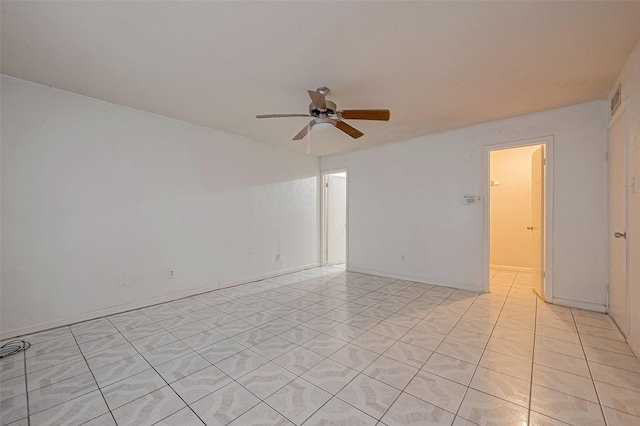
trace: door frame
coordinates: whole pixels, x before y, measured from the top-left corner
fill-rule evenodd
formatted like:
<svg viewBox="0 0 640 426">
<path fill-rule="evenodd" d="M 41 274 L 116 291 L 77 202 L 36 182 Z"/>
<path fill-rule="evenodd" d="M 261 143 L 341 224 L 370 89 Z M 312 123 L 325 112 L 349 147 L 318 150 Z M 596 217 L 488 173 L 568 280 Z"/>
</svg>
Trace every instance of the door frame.
<svg viewBox="0 0 640 426">
<path fill-rule="evenodd" d="M 328 247 L 327 218 L 328 220 L 327 199 L 327 190 L 328 176 L 339 173 L 346 173 L 346 236 L 345 259 L 345 266 L 348 271 L 349 265 L 349 190 L 350 182 L 348 168 L 342 168 L 338 169 L 334 169 L 321 171 L 321 189 L 320 218 L 320 266 L 328 266 L 328 258 L 327 254 Z"/>
<path fill-rule="evenodd" d="M 545 155 L 544 198 L 544 234 L 543 239 L 545 272 L 544 293 L 546 302 L 553 303 L 553 243 L 553 188 L 554 136 L 542 136 L 542 137 L 511 141 L 484 145 L 484 185 L 483 234 L 483 292 L 489 292 L 490 288 L 490 181 L 490 152 L 500 150 L 535 145 L 544 145 Z"/>
<path fill-rule="evenodd" d="M 607 168 L 611 167 L 609 159 L 609 133 L 614 124 L 619 120 L 624 120 L 623 125 L 625 134 L 624 141 L 624 164 L 625 186 L 625 231 L 627 235 L 625 239 L 625 278 L 627 311 L 626 326 L 626 330 L 630 330 L 631 325 L 630 321 L 631 317 L 630 292 L 630 249 L 630 235 L 628 234 L 629 218 L 630 209 L 629 208 L 630 193 L 629 178 L 629 121 L 626 109 L 626 98 L 621 101 L 616 111 L 610 117 L 607 127 Z M 607 275 L 606 308 L 608 314 L 610 311 L 610 273 L 611 265 L 609 259 L 610 246 L 607 242 Z M 609 197 L 609 174 L 607 170 L 607 191 Z M 610 227 L 608 222 L 607 227 L 607 240 L 609 243 L 609 237 Z M 614 318 L 610 317 L 622 333 L 622 328 L 618 326 Z M 628 336 L 623 332 L 626 338 Z M 610 202 L 608 198 L 607 202 Z"/>
</svg>

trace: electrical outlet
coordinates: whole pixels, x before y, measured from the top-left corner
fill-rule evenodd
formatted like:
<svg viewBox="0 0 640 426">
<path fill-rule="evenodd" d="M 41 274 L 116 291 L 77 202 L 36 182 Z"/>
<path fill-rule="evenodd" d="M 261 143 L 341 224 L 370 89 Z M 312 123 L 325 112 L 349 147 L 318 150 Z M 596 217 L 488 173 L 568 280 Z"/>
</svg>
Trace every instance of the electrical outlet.
<svg viewBox="0 0 640 426">
<path fill-rule="evenodd" d="M 171 279 L 175 278 L 175 273 L 174 269 L 170 269 L 168 272 L 168 278 Z"/>
<path fill-rule="evenodd" d="M 281 254 L 276 254 L 275 260 L 278 261 L 280 261 L 281 256 L 279 255 Z"/>
<path fill-rule="evenodd" d="M 401 259 L 404 263 L 405 259 L 405 256 L 403 255 L 402 254 Z"/>
<path fill-rule="evenodd" d="M 123 287 L 128 287 L 128 278 L 125 276 L 121 276 L 119 280 L 119 286 L 125 288 Z"/>
</svg>

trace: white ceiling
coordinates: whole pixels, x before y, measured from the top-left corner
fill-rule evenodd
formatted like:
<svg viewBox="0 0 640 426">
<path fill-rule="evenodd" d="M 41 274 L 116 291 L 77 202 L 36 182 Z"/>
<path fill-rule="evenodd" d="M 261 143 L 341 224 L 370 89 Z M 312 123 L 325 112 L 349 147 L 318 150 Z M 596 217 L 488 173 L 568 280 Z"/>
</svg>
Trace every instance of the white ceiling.
<svg viewBox="0 0 640 426">
<path fill-rule="evenodd" d="M 306 118 L 255 119 L 256 113 L 306 113 L 310 101 L 305 90 L 325 85 L 333 90 L 329 97 L 342 109 L 390 108 L 390 122 L 349 121 L 366 135 L 355 141 L 335 129 L 325 134 L 311 133 L 312 154 L 321 155 L 365 148 L 487 121 L 598 99 L 605 99 L 625 61 L 640 36 L 640 1 L 624 2 L 244 2 L 39 2 L 2 0 L 1 43 L 1 70 L 4 74 L 228 132 L 304 153 L 307 142 L 290 140 L 308 122 Z"/>
</svg>

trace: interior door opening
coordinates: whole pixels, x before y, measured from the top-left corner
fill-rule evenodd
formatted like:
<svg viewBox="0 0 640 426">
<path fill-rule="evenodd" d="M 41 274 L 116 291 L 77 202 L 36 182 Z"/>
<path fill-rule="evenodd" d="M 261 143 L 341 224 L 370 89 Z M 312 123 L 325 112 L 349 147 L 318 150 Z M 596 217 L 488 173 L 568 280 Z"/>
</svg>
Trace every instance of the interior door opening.
<svg viewBox="0 0 640 426">
<path fill-rule="evenodd" d="M 537 143 L 528 145 L 489 150 L 489 290 L 493 292 L 507 292 L 513 289 L 524 291 L 532 290 L 545 300 L 545 252 L 545 170 L 546 166 L 545 153 L 546 144 Z"/>
<path fill-rule="evenodd" d="M 347 264 L 347 170 L 337 170 L 339 171 L 323 172 L 322 175 L 323 191 L 322 202 L 323 209 L 322 220 L 322 245 L 321 249 L 323 266 Z"/>
</svg>

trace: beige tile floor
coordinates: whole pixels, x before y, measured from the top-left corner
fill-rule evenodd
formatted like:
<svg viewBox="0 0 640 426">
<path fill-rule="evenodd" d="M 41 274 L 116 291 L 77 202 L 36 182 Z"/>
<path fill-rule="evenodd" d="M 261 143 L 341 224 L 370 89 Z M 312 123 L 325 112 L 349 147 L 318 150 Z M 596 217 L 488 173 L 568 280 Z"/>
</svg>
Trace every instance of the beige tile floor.
<svg viewBox="0 0 640 426">
<path fill-rule="evenodd" d="M 25 353 L 0 360 L 0 424 L 5 425 L 301 425 L 456 425 L 640 425 L 640 364 L 607 315 L 546 304 L 534 296 L 526 274 L 492 270 L 492 293 L 483 294 L 347 272 L 339 268 L 319 268 L 43 332 L 25 338 L 33 344 Z"/>
</svg>

